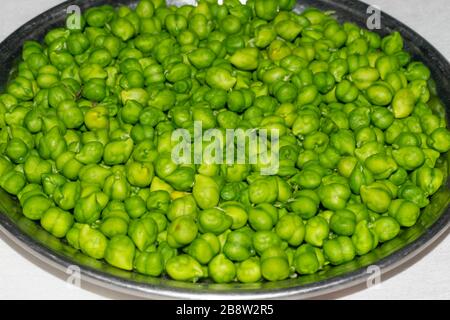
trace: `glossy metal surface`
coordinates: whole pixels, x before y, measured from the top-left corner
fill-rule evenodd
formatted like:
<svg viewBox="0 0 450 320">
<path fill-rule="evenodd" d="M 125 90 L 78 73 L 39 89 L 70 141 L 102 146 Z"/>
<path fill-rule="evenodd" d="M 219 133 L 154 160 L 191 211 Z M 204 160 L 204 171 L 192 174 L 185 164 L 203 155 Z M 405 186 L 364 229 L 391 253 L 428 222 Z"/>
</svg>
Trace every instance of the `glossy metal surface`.
<svg viewBox="0 0 450 320">
<path fill-rule="evenodd" d="M 121 292 L 148 298 L 178 298 L 223 299 L 308 298 L 340 290 L 364 282 L 371 275 L 367 271 L 369 266 L 377 265 L 383 273 L 390 271 L 421 252 L 448 229 L 450 225 L 450 192 L 448 178 L 447 183 L 433 198 L 430 205 L 423 212 L 417 224 L 413 227 L 402 232 L 399 237 L 384 244 L 372 252 L 349 263 L 335 267 L 329 267 L 315 275 L 305 276 L 273 283 L 263 283 L 247 285 L 239 284 L 218 285 L 205 282 L 195 284 L 176 282 L 166 278 L 153 278 L 117 269 L 102 262 L 90 258 L 50 235 L 35 223 L 23 217 L 18 202 L 0 189 L 0 229 L 28 251 L 56 268 L 64 271 L 73 264 L 80 267 L 83 280 Z M 98 0 L 79 0 L 66 2 L 44 13 L 26 24 L 0 44 L 0 92 L 4 89 L 21 51 L 21 44 L 28 39 L 42 39 L 46 32 L 52 28 L 63 25 L 67 7 L 74 3 L 83 9 L 100 4 L 137 4 L 135 0 L 126 1 Z M 450 65 L 442 55 L 425 40 L 410 29 L 391 17 L 383 14 L 381 35 L 396 30 L 402 33 L 408 51 L 412 53 L 414 58 L 422 61 L 429 66 L 436 81 L 440 98 L 447 108 L 450 106 L 450 85 L 447 77 L 450 73 Z M 332 10 L 340 20 L 354 22 L 364 27 L 368 17 L 366 4 L 353 0 L 301 0 L 297 10 L 310 6 L 314 6 L 324 10 Z M 450 158 L 447 156 L 440 161 L 444 170 L 448 175 Z M 192 1 L 168 1 L 177 4 L 194 2 Z"/>
</svg>

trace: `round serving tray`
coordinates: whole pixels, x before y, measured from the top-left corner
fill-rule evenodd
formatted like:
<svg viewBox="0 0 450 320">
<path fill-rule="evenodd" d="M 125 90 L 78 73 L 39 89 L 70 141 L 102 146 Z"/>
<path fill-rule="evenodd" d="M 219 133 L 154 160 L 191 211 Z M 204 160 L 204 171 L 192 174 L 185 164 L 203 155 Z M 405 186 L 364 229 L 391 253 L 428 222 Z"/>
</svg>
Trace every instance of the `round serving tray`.
<svg viewBox="0 0 450 320">
<path fill-rule="evenodd" d="M 117 269 L 106 264 L 88 257 L 52 236 L 35 223 L 24 217 L 16 200 L 0 189 L 0 229 L 15 242 L 33 255 L 60 270 L 65 271 L 72 266 L 78 266 L 81 273 L 81 279 L 115 291 L 147 298 L 238 299 L 291 298 L 309 298 L 337 291 L 366 282 L 376 269 L 383 274 L 396 268 L 423 251 L 450 227 L 450 198 L 449 179 L 446 184 L 432 198 L 431 203 L 423 212 L 418 222 L 414 227 L 404 230 L 397 238 L 385 243 L 374 251 L 351 262 L 335 267 L 328 267 L 315 275 L 303 276 L 278 282 L 251 284 L 230 284 L 222 285 L 205 282 L 195 283 L 187 283 L 174 281 L 167 278 L 154 278 Z M 71 5 L 77 5 L 83 10 L 89 7 L 105 4 L 120 5 L 135 5 L 137 0 L 79 0 L 65 2 L 40 15 L 21 27 L 0 44 L 0 92 L 2 92 L 20 55 L 23 42 L 30 39 L 41 40 L 47 31 L 55 27 L 63 26 L 67 15 L 67 8 Z M 450 105 L 450 86 L 449 82 L 450 64 L 437 50 L 418 34 L 400 22 L 383 13 L 381 17 L 381 29 L 376 31 L 383 35 L 398 30 L 404 38 L 406 49 L 412 54 L 414 59 L 424 62 L 431 70 L 436 83 L 439 97 L 447 109 Z M 332 11 L 339 20 L 352 22 L 365 27 L 369 16 L 367 4 L 354 0 L 301 0 L 295 9 L 300 11 L 306 7 L 313 6 L 323 10 Z M 443 167 L 448 176 L 450 158 L 446 154 L 442 159 Z M 167 1 L 173 4 L 194 3 L 194 1 Z"/>
</svg>

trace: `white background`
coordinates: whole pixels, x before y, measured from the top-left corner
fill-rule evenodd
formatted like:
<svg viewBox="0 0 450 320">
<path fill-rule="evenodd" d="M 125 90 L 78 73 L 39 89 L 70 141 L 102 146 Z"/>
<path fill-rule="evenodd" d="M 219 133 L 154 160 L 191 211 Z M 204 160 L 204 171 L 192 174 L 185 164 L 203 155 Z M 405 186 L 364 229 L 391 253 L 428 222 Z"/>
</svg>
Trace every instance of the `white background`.
<svg viewBox="0 0 450 320">
<path fill-rule="evenodd" d="M 129 297 L 83 283 L 81 288 L 77 288 L 66 283 L 68 275 L 58 272 L 42 263 L 9 240 L 4 235 L 0 233 L 0 299 L 125 299 Z M 355 299 L 450 299 L 450 238 L 444 236 L 423 254 L 393 273 L 383 277 L 380 285 L 367 289 L 363 286 L 327 296 L 324 298 Z M 450 4 L 448 0 L 366 0 L 367 3 L 378 5 L 383 10 L 409 26 L 430 42 L 450 61 Z M 46 10 L 62 2 L 61 0 L 1 0 L 0 21 L 0 40 L 2 40 L 27 21 Z"/>
</svg>

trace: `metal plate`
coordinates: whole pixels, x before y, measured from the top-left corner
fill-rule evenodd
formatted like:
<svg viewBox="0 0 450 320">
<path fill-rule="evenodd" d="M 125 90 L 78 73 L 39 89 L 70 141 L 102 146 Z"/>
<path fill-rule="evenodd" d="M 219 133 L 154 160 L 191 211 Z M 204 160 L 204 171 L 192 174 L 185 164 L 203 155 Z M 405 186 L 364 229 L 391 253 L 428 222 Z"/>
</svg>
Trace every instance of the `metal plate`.
<svg viewBox="0 0 450 320">
<path fill-rule="evenodd" d="M 414 227 L 404 230 L 397 238 L 385 243 L 374 251 L 351 262 L 335 267 L 329 267 L 314 275 L 300 277 L 272 283 L 245 284 L 230 284 L 222 285 L 203 282 L 194 284 L 178 282 L 165 278 L 153 278 L 117 269 L 106 264 L 88 257 L 47 233 L 40 226 L 24 217 L 16 200 L 0 189 L 0 229 L 15 242 L 37 257 L 58 269 L 64 271 L 71 265 L 78 265 L 81 270 L 82 280 L 120 292 L 148 298 L 164 298 L 235 299 L 293 298 L 308 298 L 344 289 L 366 281 L 369 275 L 367 268 L 375 264 L 384 273 L 396 268 L 427 248 L 435 240 L 446 231 L 450 224 L 450 211 L 448 207 L 450 200 L 449 180 L 447 184 L 432 197 L 431 203 L 423 212 L 418 222 Z M 0 44 L 0 92 L 4 89 L 12 70 L 20 55 L 23 42 L 29 39 L 40 40 L 50 29 L 64 25 L 67 7 L 74 4 L 83 9 L 101 4 L 126 5 L 136 5 L 136 0 L 123 1 L 101 0 L 80 0 L 66 2 L 40 15 L 20 28 Z M 431 69 L 433 77 L 436 81 L 440 98 L 447 108 L 450 106 L 450 85 L 447 77 L 450 73 L 450 65 L 442 55 L 422 37 L 390 16 L 383 13 L 381 35 L 397 30 L 403 35 L 407 50 L 413 54 L 414 59 L 422 61 Z M 301 10 L 305 7 L 312 6 L 325 10 L 334 11 L 338 20 L 354 22 L 364 27 L 368 16 L 366 12 L 368 5 L 354 0 L 302 0 L 296 9 Z M 442 159 L 443 168 L 448 175 L 449 157 L 445 155 Z M 192 1 L 168 1 L 177 4 L 194 2 Z"/>
</svg>

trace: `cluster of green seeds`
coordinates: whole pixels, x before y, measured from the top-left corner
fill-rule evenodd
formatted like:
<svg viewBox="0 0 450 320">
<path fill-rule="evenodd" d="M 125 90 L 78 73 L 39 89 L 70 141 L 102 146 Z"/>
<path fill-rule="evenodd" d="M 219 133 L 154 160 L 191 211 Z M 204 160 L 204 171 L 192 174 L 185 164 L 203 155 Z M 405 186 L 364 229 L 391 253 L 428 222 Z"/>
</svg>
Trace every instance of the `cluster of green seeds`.
<svg viewBox="0 0 450 320">
<path fill-rule="evenodd" d="M 446 179 L 446 173 L 439 168 L 440 155 L 450 150 L 450 134 L 428 69 L 422 62 L 414 62 L 404 49 L 402 36 L 396 32 L 384 37 L 350 23 L 339 24 L 331 14 L 311 8 L 299 14 L 292 12 L 296 0 L 250 0 L 244 5 L 236 0 L 224 0 L 221 6 L 214 0 L 200 0 L 197 6 L 166 6 L 164 0 L 142 0 L 136 8 L 103 6 L 86 10 L 76 27 L 76 16 L 68 17 L 70 28 L 57 28 L 48 32 L 42 43 L 28 41 L 23 45 L 22 57 L 15 74 L 0 98 L 0 187 L 18 198 L 26 218 L 38 221 L 45 230 L 95 259 L 103 259 L 112 266 L 156 277 L 166 275 L 176 280 L 191 281 L 208 278 L 217 283 L 273 281 L 314 273 L 330 265 L 340 265 L 369 252 L 415 224 L 421 212 Z M 275 175 L 262 175 L 266 163 L 242 164 L 177 164 L 172 160 L 173 132 L 181 127 L 192 134 L 195 121 L 201 121 L 204 129 L 257 129 L 276 130 L 279 134 L 279 167 Z"/>
</svg>

